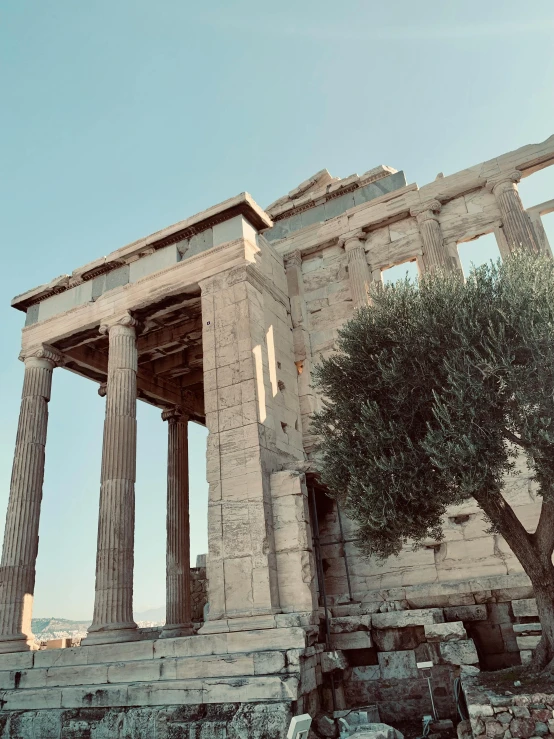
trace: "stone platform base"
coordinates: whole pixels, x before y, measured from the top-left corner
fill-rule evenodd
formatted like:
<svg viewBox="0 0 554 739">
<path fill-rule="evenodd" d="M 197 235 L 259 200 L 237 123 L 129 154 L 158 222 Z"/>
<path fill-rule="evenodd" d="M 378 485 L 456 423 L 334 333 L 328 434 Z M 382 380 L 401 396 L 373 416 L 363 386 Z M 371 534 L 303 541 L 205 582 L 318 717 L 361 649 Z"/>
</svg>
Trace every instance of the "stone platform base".
<svg viewBox="0 0 554 739">
<path fill-rule="evenodd" d="M 0 713 L 0 738 L 7 739 L 175 739 L 262 739 L 281 739 L 286 736 L 292 713 L 289 703 L 253 704 L 223 703 L 225 704 L 151 707 L 111 708 L 107 707 L 4 712 Z"/>
<path fill-rule="evenodd" d="M 87 646 L 0 655 L 0 739 L 170 739 L 285 738 L 291 716 L 304 712 L 306 704 L 318 709 L 317 689 L 322 679 L 319 663 L 322 646 L 307 644 L 315 636 L 302 627 L 289 627 L 131 642 L 101 646 Z"/>
</svg>

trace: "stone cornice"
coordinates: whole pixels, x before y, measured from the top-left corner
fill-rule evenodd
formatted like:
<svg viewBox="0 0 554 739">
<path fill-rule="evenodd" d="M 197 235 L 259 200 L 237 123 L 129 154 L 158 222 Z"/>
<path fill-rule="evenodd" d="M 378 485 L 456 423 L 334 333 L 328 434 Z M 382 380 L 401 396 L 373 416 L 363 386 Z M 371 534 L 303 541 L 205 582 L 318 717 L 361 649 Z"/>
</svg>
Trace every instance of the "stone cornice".
<svg viewBox="0 0 554 739">
<path fill-rule="evenodd" d="M 57 294 L 150 254 L 154 251 L 194 236 L 236 216 L 241 215 L 258 231 L 272 226 L 273 222 L 266 212 L 258 205 L 248 193 L 244 192 L 237 196 L 214 206 L 198 214 L 137 241 L 113 252 L 107 256 L 96 260 L 73 271 L 72 275 L 62 275 L 51 282 L 28 291 L 15 297 L 11 302 L 11 306 L 26 312 L 31 305 L 41 302 L 51 296 Z"/>
</svg>

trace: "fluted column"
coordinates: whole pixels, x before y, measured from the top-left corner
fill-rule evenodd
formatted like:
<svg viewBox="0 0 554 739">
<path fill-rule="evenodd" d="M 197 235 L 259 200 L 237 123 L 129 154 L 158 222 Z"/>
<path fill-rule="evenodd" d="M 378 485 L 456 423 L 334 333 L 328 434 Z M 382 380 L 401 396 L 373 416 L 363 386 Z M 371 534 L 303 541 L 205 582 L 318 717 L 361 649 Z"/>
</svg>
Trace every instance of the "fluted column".
<svg viewBox="0 0 554 739">
<path fill-rule="evenodd" d="M 438 214 L 442 208 L 441 203 L 437 200 L 430 200 L 410 209 L 410 215 L 416 218 L 423 242 L 423 263 L 426 271 L 437 269 L 447 269 L 448 267 L 441 228 L 438 219 Z"/>
<path fill-rule="evenodd" d="M 100 332 L 109 335 L 109 351 L 106 408 L 104 427 L 97 550 L 95 600 L 93 620 L 86 640 L 87 644 L 125 641 L 138 638 L 137 626 L 133 619 L 133 582 L 135 510 L 137 359 L 135 321 L 129 313 L 116 322 L 100 328 Z"/>
<path fill-rule="evenodd" d="M 42 346 L 20 356 L 25 363 L 25 370 L 21 404 L 15 449 L 0 571 L 0 653 L 30 650 L 33 639 L 31 623 L 39 535 L 38 536 L 43 484 L 48 415 L 48 403 L 50 399 L 53 368 L 61 362 L 61 355 L 51 347 Z"/>
<path fill-rule="evenodd" d="M 363 306 L 367 306 L 369 302 L 369 289 L 371 282 L 371 273 L 367 262 L 364 244 L 364 235 L 361 231 L 353 234 L 347 234 L 343 239 L 344 246 L 347 257 L 349 278 L 351 293 L 355 308 L 359 308 Z"/>
<path fill-rule="evenodd" d="M 510 252 L 521 247 L 533 253 L 538 253 L 540 248 L 529 217 L 524 208 L 518 190 L 517 184 L 520 180 L 522 175 L 520 171 L 516 170 L 501 174 L 487 180 L 486 186 L 495 196 L 502 218 L 503 230 Z"/>
<path fill-rule="evenodd" d="M 188 435 L 188 415 L 178 407 L 162 412 L 162 420 L 168 421 L 167 515 L 166 578 L 166 623 L 161 633 L 161 637 L 176 637 L 192 634 L 190 582 L 190 547 L 189 502 Z"/>
</svg>

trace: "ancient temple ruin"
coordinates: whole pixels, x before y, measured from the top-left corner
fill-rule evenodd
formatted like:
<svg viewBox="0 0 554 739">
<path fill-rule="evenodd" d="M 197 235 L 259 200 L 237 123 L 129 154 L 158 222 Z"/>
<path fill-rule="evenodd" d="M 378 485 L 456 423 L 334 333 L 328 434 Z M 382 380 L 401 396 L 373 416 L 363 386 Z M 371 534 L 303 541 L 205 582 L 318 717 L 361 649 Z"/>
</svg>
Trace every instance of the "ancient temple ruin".
<svg viewBox="0 0 554 739">
<path fill-rule="evenodd" d="M 554 136 L 421 186 L 406 183 L 404 173 L 383 165 L 341 180 L 322 170 L 264 210 L 245 192 L 14 298 L 12 306 L 26 314 L 20 357 L 24 363 L 23 391 L 1 565 L 0 600 L 0 736 L 59 737 L 63 727 L 97 727 L 98 736 L 247 736 L 284 737 L 292 715 L 376 704 L 383 720 L 429 712 L 427 688 L 416 662 L 431 660 L 437 708 L 446 715 L 453 710 L 450 685 L 462 666 L 489 669 L 525 661 L 538 636 L 524 628 L 537 613 L 528 579 L 502 538 L 489 535 L 476 504 L 451 510 L 444 525 L 446 538 L 378 565 L 359 557 L 355 530 L 318 483 L 309 418 L 320 402 L 311 385 L 312 367 L 333 348 L 339 327 L 368 301 L 367 287 L 393 265 L 415 261 L 421 273 L 436 266 L 460 271 L 459 244 L 494 232 L 502 256 L 521 245 L 532 250 L 550 251 L 541 216 L 554 210 L 554 199 L 525 210 L 517 190 L 520 179 L 554 163 Z M 72 370 L 98 384 L 105 408 L 93 624 L 81 646 L 43 651 L 32 649 L 31 618 L 52 372 Z M 168 429 L 167 537 L 167 624 L 160 633 L 140 630 L 133 621 L 134 500 L 137 399 L 157 406 Z M 208 618 L 194 624 L 190 600 L 187 427 L 193 421 L 209 428 L 207 465 L 209 487 Z M 508 497 L 521 519 L 532 529 L 540 511 L 527 470 L 508 485 Z"/>
</svg>

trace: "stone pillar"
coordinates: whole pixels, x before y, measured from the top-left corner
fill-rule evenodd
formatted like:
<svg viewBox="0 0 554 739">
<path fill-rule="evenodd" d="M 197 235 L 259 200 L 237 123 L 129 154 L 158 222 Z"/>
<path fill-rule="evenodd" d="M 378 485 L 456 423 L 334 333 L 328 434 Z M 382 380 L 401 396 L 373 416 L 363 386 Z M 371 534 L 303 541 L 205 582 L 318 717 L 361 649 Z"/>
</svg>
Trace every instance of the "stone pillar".
<svg viewBox="0 0 554 739">
<path fill-rule="evenodd" d="M 33 640 L 31 626 L 32 610 L 39 539 L 38 535 L 44 471 L 48 415 L 48 403 L 50 399 L 53 368 L 61 362 L 61 355 L 51 347 L 42 346 L 21 355 L 25 365 L 25 371 L 8 506 L 0 571 L 0 653 L 30 650 Z"/>
<path fill-rule="evenodd" d="M 347 257 L 349 279 L 351 292 L 355 309 L 368 305 L 369 301 L 369 297 L 368 293 L 371 282 L 371 273 L 367 262 L 364 244 L 364 235 L 361 231 L 353 234 L 348 234 L 342 239 Z"/>
<path fill-rule="evenodd" d="M 226 271 L 202 282 L 203 356 L 206 421 L 209 431 L 207 455 L 207 479 L 209 484 L 207 573 L 210 622 L 230 618 L 270 615 L 278 611 L 279 603 L 269 478 L 271 463 L 266 450 L 267 435 L 265 427 L 271 421 L 273 436 L 282 431 L 272 412 L 272 387 L 270 378 L 262 279 L 254 267 L 243 266 Z M 211 623 L 205 623 L 200 632 L 207 634 Z M 221 631 L 221 624 L 215 623 L 212 628 Z"/>
<path fill-rule="evenodd" d="M 125 641 L 138 638 L 137 626 L 133 619 L 133 583 L 135 514 L 137 359 L 135 321 L 129 313 L 113 324 L 100 327 L 100 332 L 109 335 L 109 351 L 106 408 L 103 443 L 97 552 L 95 600 L 93 621 L 85 643 L 92 644 Z"/>
<path fill-rule="evenodd" d="M 167 515 L 166 576 L 166 622 L 160 637 L 178 637 L 192 634 L 190 580 L 190 542 L 189 509 L 188 416 L 178 407 L 162 412 L 162 419 L 168 423 Z"/>
<path fill-rule="evenodd" d="M 518 191 L 517 184 L 520 180 L 522 175 L 520 171 L 516 170 L 498 175 L 487 179 L 486 188 L 494 194 L 501 214 L 503 231 L 510 252 L 521 247 L 533 253 L 538 253 L 540 248 L 530 220 L 524 208 Z"/>
<path fill-rule="evenodd" d="M 294 358 L 297 374 L 297 380 L 303 438 L 303 447 L 308 452 L 314 449 L 317 440 L 311 431 L 311 416 L 317 409 L 317 397 L 312 387 L 311 378 L 312 363 L 309 331 L 302 272 L 302 259 L 300 250 L 296 250 L 285 255 L 284 262 L 290 306 Z"/>
<path fill-rule="evenodd" d="M 410 215 L 416 218 L 423 242 L 423 263 L 426 271 L 430 271 L 436 269 L 448 269 L 448 265 L 443 241 L 443 237 L 440 225 L 438 221 L 438 214 L 442 208 L 441 203 L 437 200 L 432 200 L 420 204 L 411 208 Z"/>
</svg>

